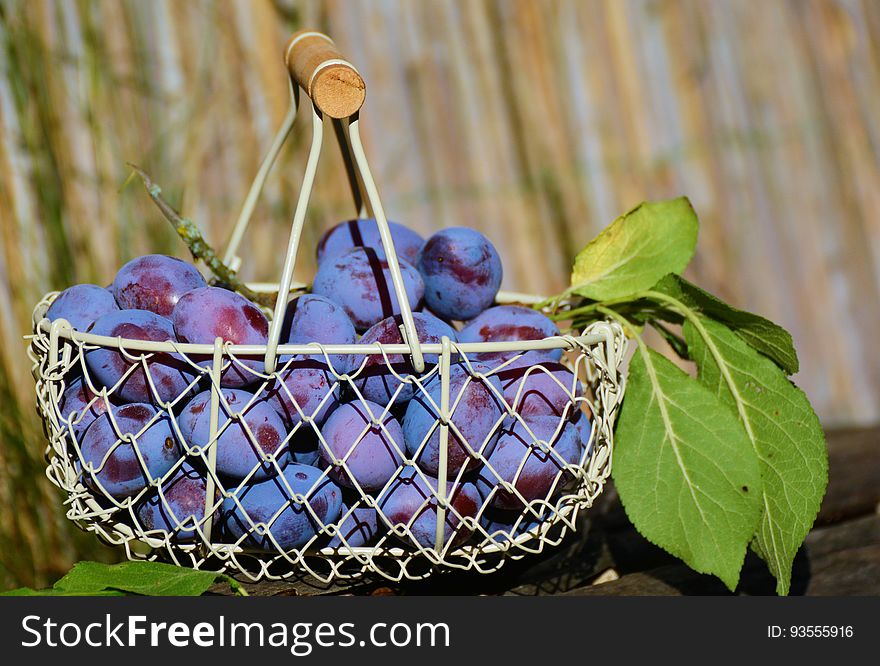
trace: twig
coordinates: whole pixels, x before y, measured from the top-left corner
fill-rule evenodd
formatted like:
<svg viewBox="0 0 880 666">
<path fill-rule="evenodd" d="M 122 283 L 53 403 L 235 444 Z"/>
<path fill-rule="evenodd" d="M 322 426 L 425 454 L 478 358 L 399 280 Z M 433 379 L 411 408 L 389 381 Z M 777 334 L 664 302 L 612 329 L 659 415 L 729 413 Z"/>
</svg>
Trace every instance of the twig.
<svg viewBox="0 0 880 666">
<path fill-rule="evenodd" d="M 235 272 L 224 263 L 205 239 L 200 229 L 191 221 L 181 216 L 161 195 L 161 188 L 153 182 L 149 175 L 132 163 L 127 164 L 139 175 L 148 193 L 163 215 L 172 225 L 179 236 L 185 242 L 194 258 L 202 260 L 220 282 L 252 301 L 260 305 L 270 307 L 274 306 L 276 299 L 276 295 L 268 293 L 260 293 L 252 290 L 239 280 Z"/>
</svg>

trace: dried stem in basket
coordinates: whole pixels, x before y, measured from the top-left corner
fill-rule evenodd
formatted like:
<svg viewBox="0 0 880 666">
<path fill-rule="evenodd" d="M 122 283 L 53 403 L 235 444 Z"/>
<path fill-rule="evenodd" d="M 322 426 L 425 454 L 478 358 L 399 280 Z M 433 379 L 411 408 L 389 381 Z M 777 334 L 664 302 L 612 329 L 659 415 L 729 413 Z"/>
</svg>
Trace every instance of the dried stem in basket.
<svg viewBox="0 0 880 666">
<path fill-rule="evenodd" d="M 276 294 L 254 292 L 237 278 L 236 273 L 223 262 L 212 247 L 208 244 L 199 228 L 191 221 L 181 216 L 161 195 L 161 188 L 155 184 L 148 174 L 133 163 L 128 164 L 140 177 L 148 193 L 163 215 L 172 225 L 179 236 L 185 242 L 194 258 L 202 260 L 220 282 L 257 304 L 268 307 L 274 306 L 276 299 Z"/>
</svg>

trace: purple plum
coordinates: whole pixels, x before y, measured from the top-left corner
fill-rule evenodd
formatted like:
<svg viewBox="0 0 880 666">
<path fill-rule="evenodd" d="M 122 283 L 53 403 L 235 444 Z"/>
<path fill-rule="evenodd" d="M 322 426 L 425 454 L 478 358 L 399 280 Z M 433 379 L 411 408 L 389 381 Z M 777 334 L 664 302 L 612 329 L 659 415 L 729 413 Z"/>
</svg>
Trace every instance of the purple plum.
<svg viewBox="0 0 880 666">
<path fill-rule="evenodd" d="M 117 302 L 122 309 L 136 309 L 147 310 L 164 317 L 169 317 L 180 298 L 189 291 L 207 286 L 204 278 L 194 266 L 176 257 L 155 254 L 138 257 L 125 264 L 118 272 L 112 284 L 112 290 Z"/>
<path fill-rule="evenodd" d="M 197 524 L 204 530 L 203 522 L 205 515 L 207 492 L 207 479 L 189 464 L 185 463 L 167 480 L 161 483 L 161 489 L 154 492 L 137 507 L 136 514 L 144 531 L 162 531 L 172 533 L 172 541 L 182 543 L 196 541 L 198 537 Z M 210 539 L 209 533 L 206 537 Z"/>
<path fill-rule="evenodd" d="M 168 472 L 180 458 L 181 452 L 172 430 L 169 418 L 163 413 L 158 413 L 150 404 L 135 403 L 112 408 L 94 421 L 84 434 L 81 446 L 81 461 L 88 485 L 118 499 L 134 495 Z M 134 443 L 119 437 L 127 434 L 137 437 Z M 139 459 L 138 451 L 143 459 L 143 465 Z M 119 433 L 114 427 L 114 420 Z"/>
<path fill-rule="evenodd" d="M 273 475 L 288 462 L 285 427 L 280 416 L 264 401 L 256 399 L 252 393 L 239 389 L 223 389 L 218 414 L 218 436 L 216 444 L 216 468 L 218 473 L 234 479 L 249 477 L 255 480 L 261 480 Z M 191 446 L 205 447 L 210 441 L 210 412 L 211 390 L 206 390 L 194 397 L 185 407 L 178 418 L 178 425 L 186 443 Z M 224 425 L 231 420 L 230 424 L 220 432 Z"/>
<path fill-rule="evenodd" d="M 453 409 L 451 420 L 455 427 L 449 429 L 447 461 L 447 475 L 453 475 L 463 468 L 476 469 L 491 451 L 498 431 L 496 427 L 507 409 L 500 397 L 501 387 L 499 380 L 491 375 L 482 379 L 472 375 L 465 364 L 454 364 L 450 369 L 449 405 Z M 425 386 L 425 394 L 419 392 L 409 403 L 402 423 L 407 450 L 415 459 L 421 469 L 433 476 L 438 475 L 439 463 L 440 429 L 437 410 L 441 402 L 441 378 L 435 375 Z M 474 373 L 487 374 L 490 368 L 474 362 L 471 366 Z M 470 452 L 456 433 L 456 429 L 474 452 Z"/>
<path fill-rule="evenodd" d="M 500 257 L 491 242 L 480 232 L 465 227 L 453 227 L 439 231 L 428 239 L 422 249 L 417 264 L 425 284 L 425 302 L 441 318 L 451 320 L 467 320 L 473 318 L 493 303 L 501 284 L 503 272 Z"/>
<path fill-rule="evenodd" d="M 106 289 L 94 284 L 77 284 L 62 291 L 53 301 L 46 313 L 46 317 L 52 321 L 61 318 L 66 319 L 75 330 L 86 331 L 91 324 L 104 315 L 120 309 L 113 297 Z"/>
<path fill-rule="evenodd" d="M 533 416 L 561 416 L 571 414 L 576 408 L 576 399 L 582 395 L 582 386 L 570 370 L 558 362 L 526 354 L 514 360 L 495 373 L 501 383 L 506 402 L 526 420 Z"/>
<path fill-rule="evenodd" d="M 332 538 L 328 544 L 330 548 L 350 547 L 354 548 L 363 546 L 372 540 L 377 535 L 377 514 L 375 509 L 370 507 L 357 507 L 351 510 L 347 505 L 343 505 L 340 515 L 341 521 L 338 527 L 338 534 Z"/>
<path fill-rule="evenodd" d="M 381 421 L 381 426 L 374 423 L 372 419 L 379 419 L 383 412 L 383 407 L 368 401 L 362 403 L 348 403 L 341 406 L 332 413 L 320 430 L 327 447 L 321 446 L 320 453 L 329 470 L 329 475 L 341 485 L 369 492 L 380 490 L 397 471 L 403 460 L 404 440 L 401 427 L 393 416 L 387 413 Z M 344 466 L 335 466 L 333 461 L 345 459 Z"/>
<path fill-rule="evenodd" d="M 523 503 L 517 493 L 527 502 L 547 498 L 566 466 L 578 463 L 583 449 L 582 430 L 568 420 L 561 422 L 557 417 L 533 417 L 526 426 L 520 420 L 508 421 L 487 461 L 487 465 L 481 469 L 477 485 L 486 501 L 494 508 L 511 510 L 523 508 Z M 516 493 L 503 488 L 502 481 L 515 487 Z M 550 450 L 543 450 L 538 442 L 543 442 Z"/>
<path fill-rule="evenodd" d="M 267 551 L 281 550 L 286 551 L 304 546 L 313 538 L 318 530 L 336 521 L 342 508 L 342 493 L 340 488 L 317 468 L 299 464 L 289 464 L 281 475 L 271 479 L 245 485 L 223 501 L 224 526 L 229 535 L 237 541 L 247 534 L 242 543 Z M 265 528 L 264 534 L 254 528 L 259 525 Z M 305 502 L 298 501 L 296 496 L 303 496 Z"/>
<path fill-rule="evenodd" d="M 325 261 L 320 265 L 312 287 L 313 293 L 323 296 L 342 306 L 357 330 L 363 331 L 385 318 L 400 313 L 400 306 L 394 289 L 390 270 L 386 261 L 380 258 L 372 248 L 355 247 L 330 260 Z M 413 309 L 418 306 L 424 293 L 424 284 L 418 270 L 402 259 L 399 263 L 408 302 Z"/>
<path fill-rule="evenodd" d="M 190 291 L 181 296 L 171 315 L 175 332 L 181 342 L 205 344 L 213 344 L 217 337 L 232 344 L 267 345 L 268 329 L 268 320 L 259 307 L 239 294 L 219 287 L 202 287 Z M 263 359 L 239 358 L 231 362 L 221 373 L 221 387 L 240 388 L 260 379 L 255 373 L 261 373 L 264 369 Z M 209 357 L 198 362 L 204 367 L 210 367 L 212 362 Z"/>
<path fill-rule="evenodd" d="M 91 423 L 107 411 L 108 405 L 104 399 L 92 392 L 82 378 L 77 378 L 67 386 L 59 402 L 60 421 L 62 425 L 71 427 L 77 440 L 81 439 L 82 435 Z"/>
<path fill-rule="evenodd" d="M 356 385 L 367 399 L 377 403 L 386 404 L 395 396 L 394 403 L 401 404 L 412 398 L 414 386 L 398 379 L 394 373 L 403 377 L 414 374 L 409 355 L 389 354 L 387 360 L 381 355 L 365 355 L 364 368 L 357 373 Z M 443 336 L 449 337 L 452 342 L 458 341 L 456 331 L 444 322 L 427 313 L 414 311 L 413 317 L 417 335 L 420 343 L 440 343 Z M 364 333 L 358 344 L 403 344 L 403 337 L 401 333 L 402 317 L 398 315 L 380 321 Z M 438 362 L 438 354 L 424 356 L 426 364 L 430 367 Z M 399 393 L 395 394 L 401 386 Z"/>
<path fill-rule="evenodd" d="M 274 380 L 268 385 L 265 401 L 280 415 L 287 426 L 292 428 L 303 420 L 303 415 L 310 418 L 316 425 L 321 425 L 338 403 L 340 387 L 334 375 L 322 359 L 308 356 L 295 357 L 279 369 L 279 378 Z"/>
<path fill-rule="evenodd" d="M 325 232 L 319 241 L 317 248 L 317 259 L 319 264 L 325 261 L 334 259 L 352 247 L 369 247 L 374 249 L 380 258 L 386 258 L 376 219 L 368 218 L 341 222 Z M 397 256 L 414 265 L 424 241 L 418 233 L 400 224 L 390 221 L 388 223 Z"/>
<path fill-rule="evenodd" d="M 147 402 L 163 404 L 177 400 L 194 380 L 196 371 L 180 354 L 163 352 L 142 352 L 134 350 L 119 351 L 109 347 L 98 347 L 86 352 L 86 364 L 94 380 L 103 387 L 114 389 L 114 395 L 120 400 L 128 402 Z M 177 341 L 171 321 L 154 313 L 143 310 L 118 310 L 102 316 L 89 329 L 90 333 L 107 337 L 160 342 Z M 145 372 L 141 358 L 145 360 L 155 393 Z"/>
<path fill-rule="evenodd" d="M 411 534 L 411 540 L 421 547 L 430 548 L 436 544 L 437 514 L 437 490 L 439 486 L 436 478 L 423 476 L 411 467 L 407 467 L 396 477 L 378 499 L 379 509 L 391 524 L 407 526 Z M 450 506 L 446 513 L 444 524 L 444 546 L 453 541 L 453 547 L 469 539 L 474 530 L 462 523 L 462 518 L 476 518 L 482 502 L 479 493 L 473 483 L 465 482 L 454 488 L 454 482 L 447 482 L 446 496 Z M 386 523 L 379 517 L 379 526 L 384 529 Z"/>
<path fill-rule="evenodd" d="M 312 343 L 349 345 L 356 343 L 357 337 L 354 326 L 343 308 L 332 300 L 315 294 L 305 294 L 288 303 L 280 337 L 281 343 L 302 344 Z M 336 373 L 345 374 L 351 366 L 351 358 L 347 355 L 330 355 L 329 359 Z M 326 362 L 324 355 L 315 355 L 310 358 Z"/>
<path fill-rule="evenodd" d="M 558 327 L 545 315 L 531 308 L 512 305 L 501 305 L 487 309 L 468 322 L 459 335 L 459 340 L 464 343 L 495 342 L 509 342 L 533 340 L 541 340 L 545 338 L 560 335 Z M 484 361 L 501 361 L 506 360 L 523 352 L 515 351 L 507 352 L 486 352 L 479 354 L 477 358 Z M 542 351 L 534 350 L 531 355 L 542 355 L 557 361 L 561 360 L 562 349 Z"/>
</svg>

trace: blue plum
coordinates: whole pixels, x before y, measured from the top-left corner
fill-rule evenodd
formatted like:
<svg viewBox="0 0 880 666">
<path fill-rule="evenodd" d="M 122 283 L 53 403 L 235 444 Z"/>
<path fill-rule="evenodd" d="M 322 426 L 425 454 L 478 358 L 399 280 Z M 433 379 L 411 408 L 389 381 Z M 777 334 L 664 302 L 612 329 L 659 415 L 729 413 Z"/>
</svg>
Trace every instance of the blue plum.
<svg viewBox="0 0 880 666">
<path fill-rule="evenodd" d="M 84 331 L 99 318 L 106 314 L 120 309 L 113 297 L 106 289 L 94 284 L 77 284 L 66 289 L 59 294 L 48 308 L 45 316 L 52 321 L 61 318 L 66 319 L 75 330 Z"/>
<path fill-rule="evenodd" d="M 349 547 L 355 548 L 363 546 L 372 540 L 377 535 L 377 518 L 376 509 L 369 507 L 357 507 L 350 509 L 347 505 L 343 505 L 340 515 L 342 520 L 338 527 L 338 534 L 332 538 L 328 544 L 330 548 Z"/>
<path fill-rule="evenodd" d="M 303 421 L 303 415 L 310 418 L 317 425 L 321 425 L 339 401 L 340 387 L 333 373 L 321 359 L 308 356 L 291 358 L 279 371 L 278 379 L 274 379 L 267 387 L 265 400 L 280 415 L 287 426 L 292 428 Z"/>
<path fill-rule="evenodd" d="M 182 295 L 174 308 L 171 317 L 178 339 L 182 342 L 205 344 L 213 344 L 217 337 L 234 344 L 266 345 L 268 335 L 268 320 L 259 307 L 239 294 L 219 287 L 205 287 L 192 290 Z M 239 358 L 230 362 L 221 375 L 221 387 L 240 388 L 260 379 L 255 373 L 261 373 L 264 369 L 263 359 Z M 211 359 L 199 360 L 201 366 L 210 367 Z"/>
<path fill-rule="evenodd" d="M 506 511 L 498 510 L 487 507 L 480 517 L 480 524 L 494 542 L 501 543 L 514 540 L 530 531 L 534 530 L 539 527 L 540 523 L 533 515 L 527 513 L 524 517 L 521 511 Z"/>
<path fill-rule="evenodd" d="M 87 428 L 99 417 L 107 411 L 108 405 L 104 399 L 92 392 L 82 378 L 77 378 L 67 386 L 59 403 L 60 420 L 62 425 L 71 427 L 75 436 L 79 440 Z"/>
<path fill-rule="evenodd" d="M 183 543 L 195 541 L 200 537 L 196 525 L 201 523 L 203 532 L 207 494 L 207 479 L 189 464 L 183 463 L 173 475 L 161 484 L 161 490 L 157 490 L 138 505 L 136 515 L 144 531 L 161 531 L 172 533 L 172 541 Z M 205 536 L 210 540 L 210 533 Z"/>
<path fill-rule="evenodd" d="M 255 483 L 246 484 L 222 502 L 225 529 L 232 538 L 237 540 L 246 535 L 243 543 L 263 550 L 272 551 L 279 549 L 286 551 L 304 546 L 325 525 L 333 523 L 339 517 L 342 506 L 342 493 L 340 488 L 317 468 L 299 464 L 289 464 L 278 477 Z M 257 524 L 267 527 L 265 533 L 259 535 L 254 529 Z M 306 503 L 297 501 L 297 495 L 303 496 Z"/>
<path fill-rule="evenodd" d="M 354 326 L 343 308 L 330 299 L 314 294 L 305 294 L 288 303 L 280 338 L 281 343 L 304 344 L 316 342 L 323 344 L 355 344 L 357 337 Z M 350 367 L 351 359 L 346 355 L 329 355 L 333 369 L 339 374 L 344 374 Z M 327 362 L 322 355 L 311 357 Z"/>
<path fill-rule="evenodd" d="M 341 485 L 354 488 L 359 486 L 365 493 L 380 490 L 397 471 L 403 460 L 401 453 L 404 449 L 404 440 L 401 427 L 393 416 L 386 414 L 379 425 L 372 422 L 382 415 L 383 409 L 380 405 L 366 401 L 362 403 L 348 403 L 341 406 L 331 414 L 320 431 L 327 445 L 320 448 L 320 455 L 328 466 L 330 476 Z M 343 466 L 334 466 L 334 459 L 341 460 L 347 457 Z"/>
<path fill-rule="evenodd" d="M 449 429 L 447 461 L 447 475 L 453 475 L 463 468 L 472 469 L 479 467 L 492 449 L 497 433 L 496 427 L 506 410 L 501 395 L 500 381 L 492 375 L 482 379 L 472 375 L 465 364 L 454 364 L 450 369 L 449 405 L 454 408 L 450 421 L 456 426 Z M 441 403 L 441 381 L 439 376 L 435 376 L 425 386 L 425 393 L 419 393 L 409 403 L 402 423 L 407 450 L 415 459 L 418 465 L 430 475 L 437 476 L 439 469 L 440 430 L 437 409 Z M 487 374 L 490 368 L 474 362 L 471 366 L 474 373 Z M 457 433 L 456 429 L 475 453 L 470 453 Z"/>
<path fill-rule="evenodd" d="M 178 258 L 164 255 L 153 254 L 141 256 L 126 263 L 117 273 L 111 286 L 116 301 L 122 309 L 137 309 L 148 310 L 164 317 L 169 317 L 179 299 L 189 291 L 207 286 L 204 278 L 194 266 Z"/>
<path fill-rule="evenodd" d="M 369 247 L 374 249 L 380 258 L 385 258 L 384 249 L 375 219 L 368 218 L 341 222 L 324 233 L 317 246 L 317 259 L 319 264 L 327 260 L 333 260 L 352 247 Z M 414 265 L 425 240 L 416 232 L 403 225 L 390 221 L 388 223 L 396 255 Z"/>
<path fill-rule="evenodd" d="M 252 393 L 239 389 L 223 389 L 222 394 L 228 408 L 221 399 L 218 417 L 218 436 L 216 444 L 216 468 L 218 473 L 234 479 L 242 479 L 252 474 L 251 479 L 260 480 L 273 475 L 288 462 L 285 426 L 280 416 L 264 401 L 256 399 Z M 210 412 L 211 390 L 206 390 L 194 397 L 185 407 L 178 418 L 178 425 L 187 445 L 204 447 L 210 441 Z M 229 425 L 221 432 L 223 425 L 230 421 Z"/>
<path fill-rule="evenodd" d="M 363 369 L 358 373 L 355 383 L 366 399 L 386 405 L 402 385 L 394 400 L 394 404 L 402 404 L 412 397 L 414 389 L 412 384 L 405 383 L 396 377 L 394 373 L 404 377 L 414 373 L 410 357 L 397 354 L 389 354 L 387 360 L 381 355 L 369 355 L 365 357 Z M 443 336 L 450 338 L 452 342 L 458 341 L 456 331 L 447 324 L 430 314 L 422 312 L 414 312 L 413 317 L 417 335 L 421 343 L 440 343 Z M 401 333 L 402 317 L 398 315 L 380 321 L 364 333 L 358 344 L 403 344 L 403 338 Z M 438 363 L 438 355 L 425 355 L 425 361 L 428 366 Z"/>
<path fill-rule="evenodd" d="M 95 381 L 108 389 L 118 385 L 113 394 L 120 400 L 130 402 L 154 402 L 163 403 L 175 401 L 194 380 L 196 372 L 188 362 L 178 354 L 162 352 L 141 352 L 127 349 L 125 354 L 110 347 L 99 347 L 86 352 L 86 364 Z M 90 328 L 89 333 L 108 337 L 159 342 L 177 341 L 171 321 L 154 313 L 143 310 L 118 310 L 102 316 Z M 141 359 L 145 359 L 152 383 L 155 389 L 154 393 L 144 369 Z"/>
<path fill-rule="evenodd" d="M 436 544 L 437 514 L 437 490 L 439 486 L 436 478 L 420 475 L 413 467 L 407 467 L 396 477 L 378 499 L 379 509 L 392 525 L 407 526 L 412 536 L 410 540 L 423 547 L 430 548 Z M 479 493 L 473 483 L 465 482 L 454 488 L 453 482 L 448 482 L 446 492 L 447 500 L 450 504 L 444 523 L 444 546 L 452 541 L 454 546 L 459 545 L 469 538 L 474 530 L 462 522 L 462 518 L 476 518 L 482 502 Z M 380 517 L 379 526 L 384 529 L 385 523 Z"/>
<path fill-rule="evenodd" d="M 333 259 L 325 261 L 320 265 L 312 287 L 313 293 L 323 296 L 339 304 L 346 312 L 357 330 L 363 331 L 385 318 L 400 313 L 400 309 L 387 262 L 379 257 L 372 248 L 354 247 Z M 402 259 L 399 263 L 408 302 L 413 309 L 418 306 L 424 293 L 424 284 L 418 271 Z"/>
<path fill-rule="evenodd" d="M 168 472 L 180 458 L 181 452 L 166 414 L 157 412 L 150 404 L 135 403 L 112 408 L 94 421 L 85 432 L 81 445 L 81 461 L 87 484 L 117 499 L 134 495 Z M 111 419 L 111 415 L 121 435 L 129 434 L 137 437 L 134 444 L 126 439 L 120 439 Z M 138 456 L 138 451 L 144 462 L 142 466 Z"/>
<path fill-rule="evenodd" d="M 495 342 L 507 342 L 537 340 L 560 335 L 557 325 L 543 314 L 531 308 L 512 305 L 501 305 L 487 309 L 468 322 L 459 335 L 459 340 L 464 343 Z M 522 352 L 516 351 L 508 352 L 484 352 L 478 355 L 479 360 L 490 361 L 504 361 Z M 542 355 L 557 361 L 561 359 L 562 349 L 529 352 L 533 356 Z"/>
<path fill-rule="evenodd" d="M 554 417 L 533 417 L 526 426 L 520 420 L 508 421 L 484 467 L 480 471 L 477 487 L 490 506 L 500 509 L 521 509 L 524 505 L 517 493 L 527 502 L 547 498 L 566 466 L 578 463 L 583 449 L 582 430 L 572 422 Z M 502 481 L 512 485 L 516 493 L 506 490 L 502 485 Z M 542 450 L 535 438 L 551 448 L 547 451 Z"/>
<path fill-rule="evenodd" d="M 501 383 L 506 402 L 526 420 L 533 416 L 560 416 L 572 414 L 577 408 L 575 400 L 582 395 L 582 386 L 570 370 L 558 362 L 525 354 L 494 373 Z"/>
<path fill-rule="evenodd" d="M 501 260 L 495 248 L 485 236 L 477 231 L 462 227 L 453 227 L 439 231 L 427 240 L 419 256 L 417 267 L 425 283 L 425 302 L 441 318 L 452 320 L 467 320 L 473 318 L 493 303 L 501 284 L 503 274 Z"/>
</svg>

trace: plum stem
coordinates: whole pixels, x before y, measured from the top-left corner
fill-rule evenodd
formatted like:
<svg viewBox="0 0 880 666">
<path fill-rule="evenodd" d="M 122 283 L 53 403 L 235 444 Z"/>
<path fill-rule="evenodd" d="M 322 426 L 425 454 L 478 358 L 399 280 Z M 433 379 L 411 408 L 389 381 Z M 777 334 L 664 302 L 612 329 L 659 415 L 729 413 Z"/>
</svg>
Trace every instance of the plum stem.
<svg viewBox="0 0 880 666">
<path fill-rule="evenodd" d="M 162 196 L 160 187 L 141 168 L 131 163 L 127 163 L 140 178 L 147 192 L 162 214 L 174 228 L 178 235 L 186 244 L 194 258 L 202 261 L 220 282 L 252 301 L 262 306 L 271 307 L 275 304 L 277 294 L 255 292 L 237 277 L 236 272 L 223 262 L 208 242 L 197 225 L 184 217 Z"/>
</svg>

